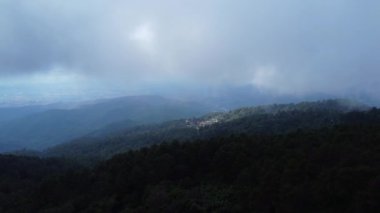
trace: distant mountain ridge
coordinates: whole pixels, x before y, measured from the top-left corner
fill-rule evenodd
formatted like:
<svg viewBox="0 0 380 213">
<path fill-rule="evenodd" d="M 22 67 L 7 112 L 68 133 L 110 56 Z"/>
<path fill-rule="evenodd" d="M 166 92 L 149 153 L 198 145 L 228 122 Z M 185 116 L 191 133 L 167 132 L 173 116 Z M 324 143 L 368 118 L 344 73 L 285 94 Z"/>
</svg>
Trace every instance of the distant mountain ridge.
<svg viewBox="0 0 380 213">
<path fill-rule="evenodd" d="M 253 107 L 246 107 L 233 110 L 226 112 L 211 113 L 211 114 L 204 116 L 200 118 L 201 122 L 207 122 L 207 120 L 217 120 L 227 122 L 246 117 L 253 115 L 264 114 L 275 114 L 283 112 L 300 111 L 298 112 L 311 111 L 320 111 L 322 110 L 327 111 L 338 112 L 361 111 L 367 110 L 370 108 L 366 105 L 352 100 L 344 99 L 330 99 L 326 100 L 311 102 L 302 102 L 295 104 L 294 103 L 288 104 L 280 104 L 264 105 Z"/>
<path fill-rule="evenodd" d="M 8 122 L 2 125 L 0 129 L 0 151 L 9 151 L 10 146 L 19 148 L 36 149 L 41 149 L 61 143 L 90 133 L 94 131 L 115 123 L 121 123 L 127 127 L 151 123 L 157 123 L 169 120 L 198 116 L 214 110 L 210 107 L 197 103 L 168 99 L 157 96 L 128 96 L 126 97 L 103 100 L 97 103 L 85 105 L 75 109 L 65 110 L 61 109 L 49 110 L 28 115 Z"/>
</svg>

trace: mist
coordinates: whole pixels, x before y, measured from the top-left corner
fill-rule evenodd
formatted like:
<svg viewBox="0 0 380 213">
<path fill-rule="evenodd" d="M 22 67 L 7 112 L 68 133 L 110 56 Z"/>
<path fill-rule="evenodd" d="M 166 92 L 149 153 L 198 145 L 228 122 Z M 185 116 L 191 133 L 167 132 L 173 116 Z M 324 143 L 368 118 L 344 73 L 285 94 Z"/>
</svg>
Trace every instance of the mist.
<svg viewBox="0 0 380 213">
<path fill-rule="evenodd" d="M 304 97 L 320 94 L 327 96 L 362 97 L 379 101 L 380 73 L 380 44 L 377 40 L 380 36 L 380 1 L 331 0 L 327 1 L 284 0 L 226 1 L 175 1 L 165 0 L 161 1 L 145 0 L 141 1 L 67 0 L 36 0 L 32 1 L 10 0 L 0 0 L 0 96 L 2 102 L 20 102 L 33 100 L 38 102 L 61 101 L 145 94 L 160 94 L 180 97 L 217 96 L 229 88 L 243 88 L 250 91 L 252 97 L 265 94 L 275 97 Z"/>
</svg>

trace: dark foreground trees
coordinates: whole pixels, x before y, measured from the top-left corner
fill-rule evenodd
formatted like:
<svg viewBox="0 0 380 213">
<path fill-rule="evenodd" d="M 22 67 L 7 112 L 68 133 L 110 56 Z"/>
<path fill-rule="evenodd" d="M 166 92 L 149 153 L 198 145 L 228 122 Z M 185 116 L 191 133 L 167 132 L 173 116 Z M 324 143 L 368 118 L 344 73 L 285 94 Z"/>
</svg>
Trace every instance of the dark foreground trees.
<svg viewBox="0 0 380 213">
<path fill-rule="evenodd" d="M 57 173 L 42 169 L 47 165 L 44 160 L 32 166 L 38 174 L 35 178 L 29 174 L 23 175 L 22 171 L 2 170 L 0 187 L 0 212 L 7 212 L 380 212 L 380 114 L 376 109 L 370 112 L 353 113 L 346 117 L 346 124 L 318 130 L 300 130 L 286 134 L 225 136 L 211 139 L 188 142 L 178 142 L 166 143 L 118 155 L 92 169 L 71 168 Z M 2 159 L 1 165 L 6 164 Z"/>
</svg>

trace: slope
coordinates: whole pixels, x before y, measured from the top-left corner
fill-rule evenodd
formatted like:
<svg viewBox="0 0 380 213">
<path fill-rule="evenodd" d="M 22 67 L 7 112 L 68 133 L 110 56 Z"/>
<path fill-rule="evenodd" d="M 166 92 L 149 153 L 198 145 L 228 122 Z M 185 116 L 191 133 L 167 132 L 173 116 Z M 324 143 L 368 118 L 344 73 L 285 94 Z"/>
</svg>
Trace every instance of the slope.
<svg viewBox="0 0 380 213">
<path fill-rule="evenodd" d="M 9 122 L 0 128 L 0 137 L 1 143 L 0 148 L 4 149 L 8 148 L 3 144 L 12 144 L 20 147 L 32 149 L 41 149 L 61 143 L 90 133 L 105 126 L 118 122 L 125 128 L 132 126 L 169 120 L 197 116 L 213 110 L 209 107 L 189 102 L 167 99 L 156 96 L 131 96 L 116 99 L 104 100 L 98 103 L 83 106 L 76 109 L 66 110 L 50 110 L 43 112 L 34 114 L 18 119 Z"/>
<path fill-rule="evenodd" d="M 15 161 L 13 169 L 5 169 L 0 178 L 0 212 L 6 212 L 183 212 L 344 212 L 378 212 L 380 208 L 379 202 L 380 172 L 380 159 L 378 154 L 380 149 L 380 109 L 372 109 L 365 112 L 349 112 L 342 115 L 339 125 L 329 128 L 310 130 L 305 129 L 285 134 L 261 134 L 222 136 L 203 140 L 197 140 L 190 143 L 165 143 L 115 156 L 111 159 L 101 163 L 92 169 L 79 169 L 60 173 L 55 172 L 55 167 L 50 164 L 51 160 L 33 160 L 36 170 L 22 170 L 26 163 L 19 164 L 20 160 L 0 157 L 0 168 L 7 168 L 10 160 Z M 52 170 L 54 174 L 42 173 Z"/>
<path fill-rule="evenodd" d="M 187 140 L 206 139 L 223 135 L 236 134 L 276 134 L 292 132 L 298 129 L 315 129 L 325 127 L 330 127 L 340 123 L 344 113 L 354 110 L 365 110 L 369 108 L 361 104 L 345 100 L 327 100 L 316 102 L 302 102 L 298 104 L 291 104 L 273 105 L 245 108 L 222 113 L 212 113 L 199 118 L 176 120 L 154 125 L 145 125 L 133 127 L 102 137 L 91 136 L 76 139 L 70 142 L 53 147 L 45 151 L 46 156 L 56 156 L 74 158 L 90 161 L 98 159 L 106 159 L 118 153 L 125 152 L 129 150 L 148 146 L 166 141 L 179 140 L 183 141 Z"/>
</svg>

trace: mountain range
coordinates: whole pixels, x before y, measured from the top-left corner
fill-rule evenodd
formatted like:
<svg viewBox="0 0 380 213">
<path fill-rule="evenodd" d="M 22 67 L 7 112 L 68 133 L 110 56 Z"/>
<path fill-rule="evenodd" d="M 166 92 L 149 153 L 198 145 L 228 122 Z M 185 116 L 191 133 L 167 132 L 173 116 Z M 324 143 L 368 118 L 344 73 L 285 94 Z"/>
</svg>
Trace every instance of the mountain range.
<svg viewBox="0 0 380 213">
<path fill-rule="evenodd" d="M 380 162 L 379 154 L 380 110 L 355 102 L 344 100 L 327 100 L 314 102 L 303 102 L 296 104 L 281 104 L 241 108 L 225 112 L 215 112 L 200 116 L 128 127 L 128 122 L 115 124 L 119 129 L 113 131 L 113 124 L 75 140 L 52 147 L 43 152 L 34 153 L 40 157 L 5 155 L 0 155 L 0 212 L 10 213 L 27 212 L 183 212 L 332 212 L 379 212 Z"/>
<path fill-rule="evenodd" d="M 10 151 L 18 149 L 32 149 L 39 150 L 65 142 L 91 133 L 98 130 L 100 131 L 108 129 L 117 130 L 119 125 L 124 128 L 139 125 L 155 123 L 159 123 L 165 121 L 202 115 L 216 109 L 209 106 L 197 103 L 164 98 L 157 96 L 130 96 L 118 98 L 101 100 L 94 103 L 81 105 L 73 109 L 60 109 L 38 106 L 34 107 L 10 109 L 0 109 L 0 114 L 2 113 L 9 117 L 3 117 L 0 123 L 0 151 Z"/>
<path fill-rule="evenodd" d="M 117 130 L 108 127 L 79 138 L 49 148 L 43 152 L 45 156 L 63 157 L 79 159 L 87 161 L 107 159 L 117 154 L 131 150 L 149 146 L 167 141 L 192 141 L 200 139 L 207 139 L 223 135 L 240 134 L 275 134 L 292 132 L 298 129 L 316 129 L 324 127 L 331 127 L 343 122 L 345 113 L 353 111 L 364 111 L 369 109 L 369 107 L 357 102 L 341 99 L 340 99 L 313 102 L 303 102 L 296 104 L 276 104 L 242 108 L 225 112 L 214 112 L 198 117 L 174 120 L 156 124 L 151 124 L 132 126 L 120 125 Z"/>
</svg>

